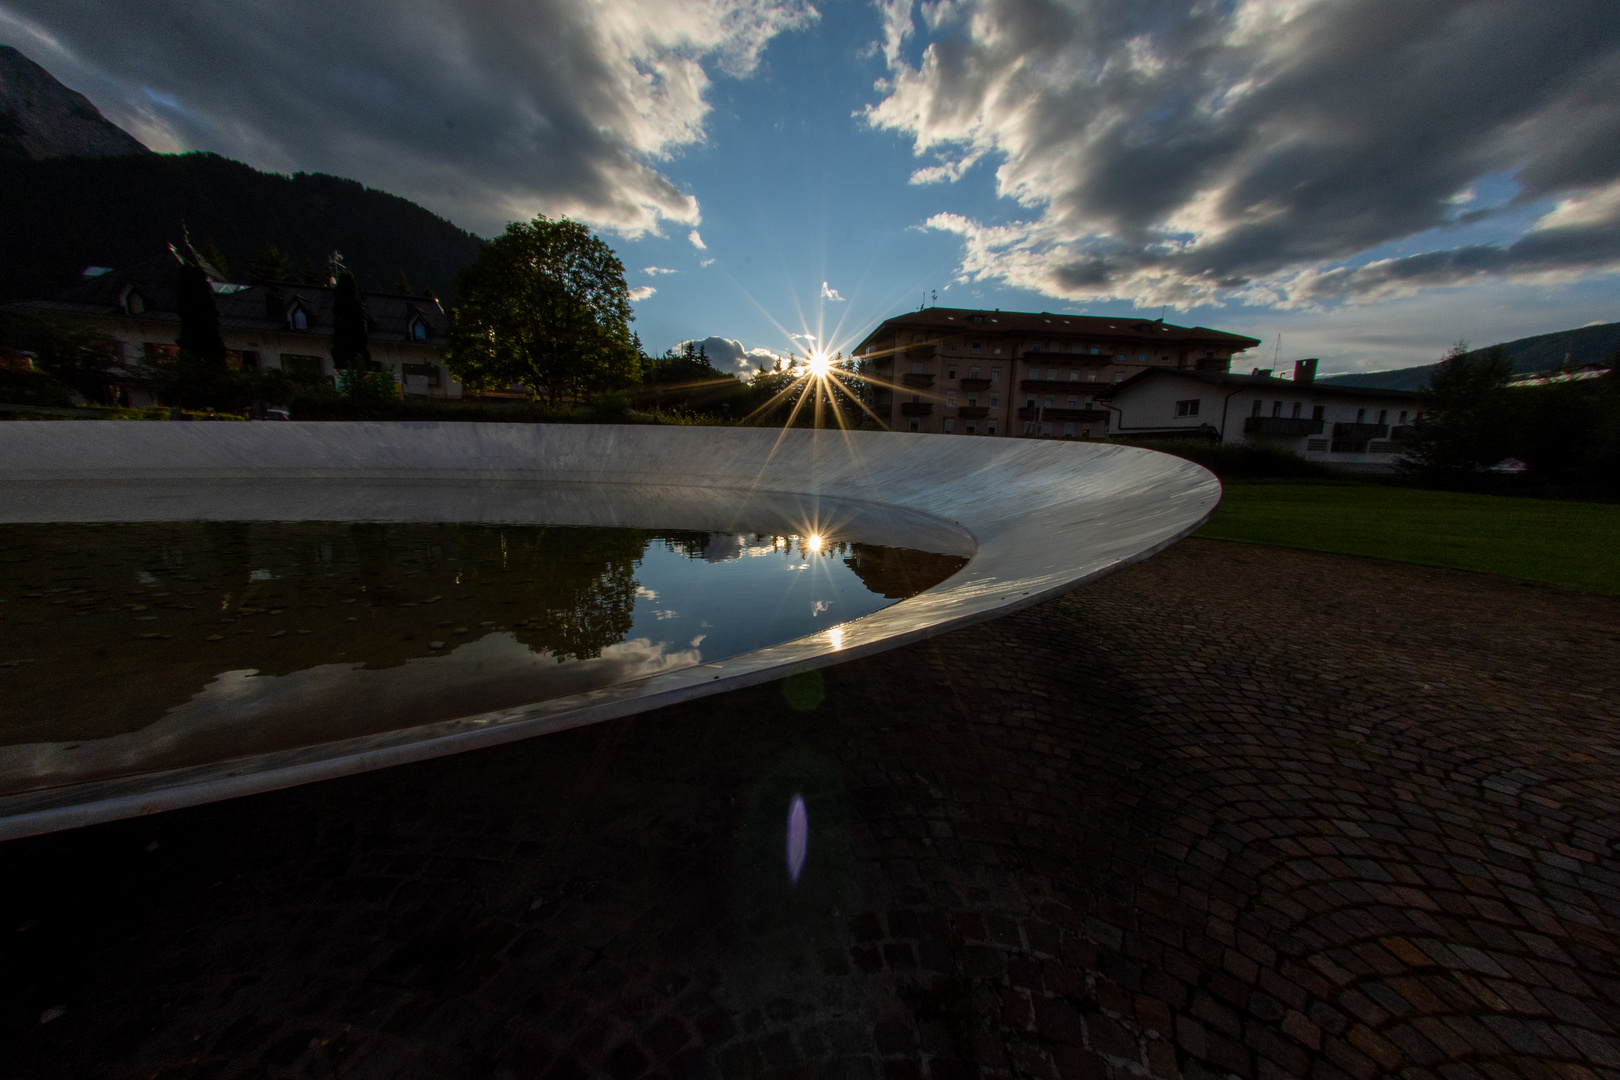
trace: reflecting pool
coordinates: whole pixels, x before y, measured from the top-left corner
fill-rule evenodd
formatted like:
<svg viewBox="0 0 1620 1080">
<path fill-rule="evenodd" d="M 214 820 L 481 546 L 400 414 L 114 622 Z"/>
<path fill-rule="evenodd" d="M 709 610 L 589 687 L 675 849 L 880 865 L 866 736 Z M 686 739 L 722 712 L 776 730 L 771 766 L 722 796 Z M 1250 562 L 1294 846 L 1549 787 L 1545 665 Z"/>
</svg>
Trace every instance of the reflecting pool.
<svg viewBox="0 0 1620 1080">
<path fill-rule="evenodd" d="M 857 619 L 932 586 L 964 566 L 964 557 L 802 535 L 520 525 L 230 521 L 0 525 L 0 795 L 310 745 L 524 705 L 753 651 Z"/>
</svg>

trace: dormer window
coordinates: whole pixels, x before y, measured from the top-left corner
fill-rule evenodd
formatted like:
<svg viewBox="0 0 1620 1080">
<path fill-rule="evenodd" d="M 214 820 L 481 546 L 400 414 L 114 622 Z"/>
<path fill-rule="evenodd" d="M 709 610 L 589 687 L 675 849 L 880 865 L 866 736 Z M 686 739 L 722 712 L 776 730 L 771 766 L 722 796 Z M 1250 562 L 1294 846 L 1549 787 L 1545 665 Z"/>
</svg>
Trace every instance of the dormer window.
<svg viewBox="0 0 1620 1080">
<path fill-rule="evenodd" d="M 133 285 L 125 286 L 120 298 L 120 304 L 126 314 L 137 315 L 145 313 L 147 309 L 145 298 Z"/>
<path fill-rule="evenodd" d="M 295 304 L 288 313 L 289 324 L 294 331 L 306 331 L 309 327 L 308 313 L 302 305 Z"/>
<path fill-rule="evenodd" d="M 413 318 L 410 323 L 408 335 L 411 341 L 424 342 L 428 339 L 428 329 L 424 321 L 418 318 Z"/>
</svg>

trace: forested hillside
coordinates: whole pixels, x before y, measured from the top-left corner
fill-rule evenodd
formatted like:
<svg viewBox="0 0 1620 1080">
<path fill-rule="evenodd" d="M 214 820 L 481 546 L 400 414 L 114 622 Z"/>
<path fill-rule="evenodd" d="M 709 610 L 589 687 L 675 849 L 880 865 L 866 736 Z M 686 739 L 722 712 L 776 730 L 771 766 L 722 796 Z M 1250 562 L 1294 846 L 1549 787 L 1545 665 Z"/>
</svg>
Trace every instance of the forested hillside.
<svg viewBox="0 0 1620 1080">
<path fill-rule="evenodd" d="M 1578 366 L 1603 362 L 1620 348 L 1620 321 L 1513 340 L 1499 346 L 1513 361 L 1515 375 L 1548 370 L 1562 366 L 1566 360 Z M 1437 363 L 1381 372 L 1357 373 L 1322 377 L 1319 382 L 1337 385 L 1402 390 L 1424 390 Z M 1486 350 L 1482 348 L 1473 351 L 1480 354 Z"/>
<path fill-rule="evenodd" d="M 74 283 L 86 265 L 118 267 L 147 258 L 179 238 L 183 222 L 198 245 L 222 254 L 230 277 L 245 281 L 249 267 L 271 244 L 290 257 L 293 268 L 321 268 L 330 251 L 339 250 L 365 290 L 393 289 L 403 273 L 413 292 L 428 289 L 447 300 L 453 294 L 457 272 L 474 259 L 483 241 L 416 204 L 350 180 L 322 174 L 273 175 L 212 153 L 0 162 L 0 303 L 51 295 Z"/>
</svg>

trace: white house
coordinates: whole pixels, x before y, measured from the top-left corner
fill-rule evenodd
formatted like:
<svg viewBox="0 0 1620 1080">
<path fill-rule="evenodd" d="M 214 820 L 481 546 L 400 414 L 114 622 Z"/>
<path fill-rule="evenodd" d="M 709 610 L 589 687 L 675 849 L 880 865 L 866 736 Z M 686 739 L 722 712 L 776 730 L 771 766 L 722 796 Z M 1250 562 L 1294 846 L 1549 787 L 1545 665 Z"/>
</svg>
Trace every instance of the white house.
<svg viewBox="0 0 1620 1080">
<path fill-rule="evenodd" d="M 177 259 L 167 252 L 120 271 L 90 266 L 79 283 L 52 299 L 18 302 L 12 309 L 52 318 L 114 342 L 120 364 L 134 377 L 142 362 L 159 363 L 176 354 L 180 320 L 173 295 Z M 222 334 L 232 367 L 285 370 L 295 381 L 310 382 L 335 378 L 331 353 L 333 288 L 292 283 L 270 283 L 252 286 L 228 283 L 211 273 Z M 451 378 L 441 356 L 449 318 L 435 299 L 364 291 L 362 298 L 368 325 L 368 345 L 374 369 L 390 371 L 406 394 L 459 398 L 462 386 Z M 145 404 L 141 380 L 133 377 L 121 388 L 132 404 Z"/>
<path fill-rule="evenodd" d="M 1269 371 L 1243 375 L 1222 372 L 1158 368 L 1146 370 L 1109 389 L 1104 399 L 1110 415 L 1109 434 L 1114 438 L 1200 437 L 1224 443 L 1268 445 L 1290 450 L 1307 459 L 1362 471 L 1382 471 L 1392 467 L 1420 409 L 1416 392 L 1328 385 L 1315 383 L 1316 359 L 1297 361 L 1293 380 L 1274 377 Z"/>
</svg>

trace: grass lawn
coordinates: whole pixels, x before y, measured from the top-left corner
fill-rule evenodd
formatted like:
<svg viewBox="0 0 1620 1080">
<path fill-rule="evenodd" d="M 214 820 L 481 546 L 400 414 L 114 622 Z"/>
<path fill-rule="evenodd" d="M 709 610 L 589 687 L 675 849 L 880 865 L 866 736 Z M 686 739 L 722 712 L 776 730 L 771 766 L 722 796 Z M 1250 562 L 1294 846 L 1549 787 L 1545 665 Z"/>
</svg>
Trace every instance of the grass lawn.
<svg viewBox="0 0 1620 1080">
<path fill-rule="evenodd" d="M 1261 482 L 1226 483 L 1224 498 L 1209 523 L 1196 534 L 1201 537 L 1364 556 L 1487 573 L 1620 596 L 1620 505 L 1452 493 L 1368 484 Z"/>
</svg>

